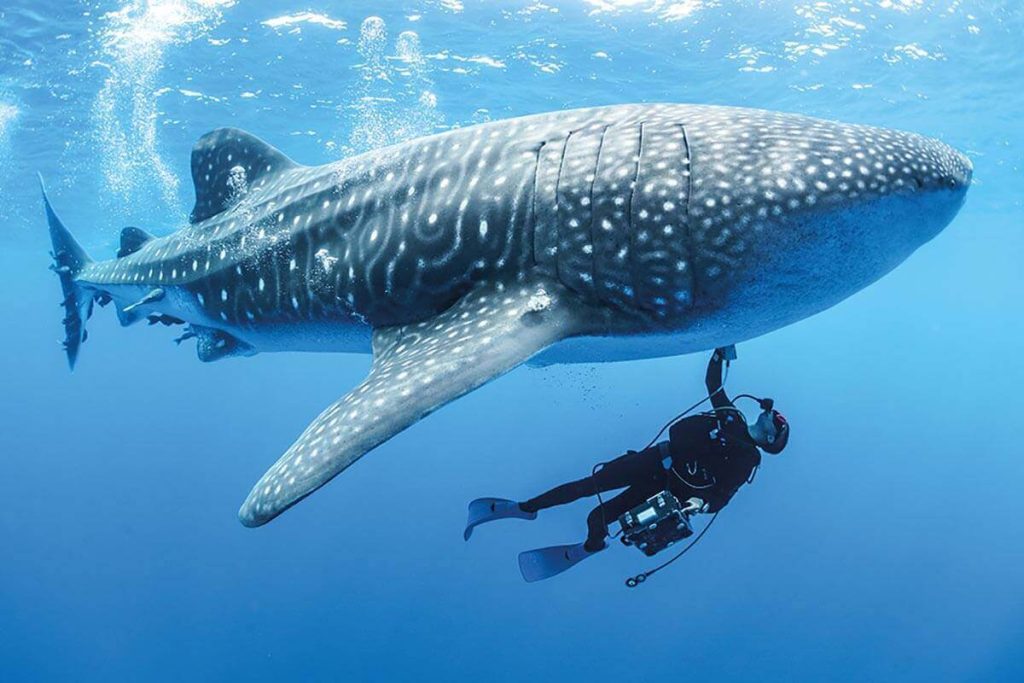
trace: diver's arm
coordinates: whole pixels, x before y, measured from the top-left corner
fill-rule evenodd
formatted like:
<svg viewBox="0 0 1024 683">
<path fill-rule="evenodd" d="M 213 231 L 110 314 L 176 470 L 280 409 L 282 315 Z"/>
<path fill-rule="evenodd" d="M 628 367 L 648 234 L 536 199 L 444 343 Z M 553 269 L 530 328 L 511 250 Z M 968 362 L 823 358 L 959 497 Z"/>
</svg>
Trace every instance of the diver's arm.
<svg viewBox="0 0 1024 683">
<path fill-rule="evenodd" d="M 707 512 L 714 513 L 726 506 L 741 487 L 749 482 L 759 462 L 756 455 L 745 457 L 738 452 L 719 462 L 713 473 L 715 485 L 708 489 L 701 491 L 701 495 L 707 503 Z"/>
<path fill-rule="evenodd" d="M 719 348 L 712 355 L 707 368 L 705 381 L 707 390 L 714 408 L 718 409 L 729 408 L 734 406 L 725 391 L 723 385 L 723 366 L 725 362 L 725 354 L 723 349 Z"/>
<path fill-rule="evenodd" d="M 718 512 L 728 504 L 745 480 L 737 482 L 720 483 L 709 491 L 704 492 L 707 505 L 706 511 L 712 513 Z"/>
<path fill-rule="evenodd" d="M 744 479 L 740 481 L 725 481 L 719 480 L 714 487 L 702 492 L 706 505 L 704 512 L 715 513 L 722 509 L 728 503 L 739 488 L 746 480 Z"/>
</svg>

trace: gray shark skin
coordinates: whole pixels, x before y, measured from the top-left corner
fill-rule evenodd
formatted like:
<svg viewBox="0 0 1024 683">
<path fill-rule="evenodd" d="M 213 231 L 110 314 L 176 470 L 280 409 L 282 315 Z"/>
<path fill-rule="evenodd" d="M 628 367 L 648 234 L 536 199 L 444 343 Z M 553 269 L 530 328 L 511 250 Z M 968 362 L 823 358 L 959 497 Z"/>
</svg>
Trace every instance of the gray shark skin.
<svg viewBox="0 0 1024 683">
<path fill-rule="evenodd" d="M 529 116 L 459 129 L 316 167 L 304 167 L 243 131 L 222 128 L 202 138 L 191 153 L 196 202 L 189 225 L 163 239 L 126 227 L 117 259 L 93 263 L 46 203 L 57 271 L 64 294 L 67 357 L 74 364 L 94 302 L 115 301 L 121 322 L 188 323 L 183 338 L 196 337 L 200 360 L 283 350 L 371 352 L 374 360 L 367 379 L 321 414 L 253 488 L 238 514 L 247 527 L 264 524 L 333 478 L 369 450 L 443 405 L 522 363 L 594 362 L 683 354 L 750 339 L 822 311 L 880 278 L 947 226 L 963 203 L 973 169 L 965 156 L 937 140 L 910 133 L 765 111 L 711 106 L 657 104 L 612 106 Z"/>
</svg>

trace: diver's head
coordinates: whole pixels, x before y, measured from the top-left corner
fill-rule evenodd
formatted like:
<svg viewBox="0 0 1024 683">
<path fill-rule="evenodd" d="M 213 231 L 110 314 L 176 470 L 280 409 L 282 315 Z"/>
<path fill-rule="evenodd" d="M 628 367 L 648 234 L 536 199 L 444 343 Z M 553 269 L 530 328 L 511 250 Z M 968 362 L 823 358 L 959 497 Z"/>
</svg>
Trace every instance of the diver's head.
<svg viewBox="0 0 1024 683">
<path fill-rule="evenodd" d="M 762 411 L 754 424 L 748 426 L 748 431 L 751 438 L 758 447 L 770 454 L 779 454 L 787 446 L 790 430 L 788 422 L 780 412 L 774 409 L 771 399 L 765 399 L 761 401 Z"/>
</svg>

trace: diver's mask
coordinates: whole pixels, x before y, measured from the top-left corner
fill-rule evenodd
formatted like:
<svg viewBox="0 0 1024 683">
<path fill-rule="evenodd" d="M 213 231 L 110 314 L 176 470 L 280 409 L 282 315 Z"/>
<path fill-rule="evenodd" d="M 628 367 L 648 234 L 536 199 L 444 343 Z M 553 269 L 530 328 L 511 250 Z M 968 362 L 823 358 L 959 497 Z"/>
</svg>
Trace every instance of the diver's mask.
<svg viewBox="0 0 1024 683">
<path fill-rule="evenodd" d="M 760 399 L 762 411 L 754 424 L 748 427 L 748 432 L 755 443 L 763 450 L 772 454 L 778 454 L 784 449 L 788 442 L 789 434 L 789 424 L 781 413 L 774 409 L 774 403 L 771 398 Z"/>
</svg>

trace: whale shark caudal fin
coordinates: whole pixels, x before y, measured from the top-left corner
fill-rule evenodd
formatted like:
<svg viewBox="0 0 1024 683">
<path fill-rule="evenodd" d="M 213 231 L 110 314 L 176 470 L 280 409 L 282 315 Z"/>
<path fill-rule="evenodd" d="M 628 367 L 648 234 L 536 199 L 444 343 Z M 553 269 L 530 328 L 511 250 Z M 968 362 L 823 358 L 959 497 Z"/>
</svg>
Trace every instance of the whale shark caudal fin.
<svg viewBox="0 0 1024 683">
<path fill-rule="evenodd" d="M 515 367 L 554 342 L 585 332 L 587 310 L 559 285 L 540 279 L 512 284 L 481 283 L 443 313 L 419 323 L 376 330 L 373 337 L 374 360 L 366 380 L 323 412 L 255 485 L 239 511 L 240 521 L 247 526 L 261 526 L 329 481 L 370 450 L 438 408 Z"/>
<path fill-rule="evenodd" d="M 233 205 L 251 189 L 265 184 L 269 178 L 288 170 L 301 167 L 278 150 L 252 135 L 238 129 L 224 128 L 212 131 L 200 138 L 194 146 L 191 155 L 191 171 L 196 196 L 195 205 L 190 215 L 190 222 L 194 224 L 209 219 Z"/>
<path fill-rule="evenodd" d="M 51 254 L 54 262 L 51 267 L 57 274 L 60 280 L 63 296 L 65 338 L 62 344 L 67 356 L 69 367 L 73 370 L 80 347 L 87 337 L 84 321 L 91 315 L 93 304 L 93 296 L 76 283 L 75 277 L 91 260 L 81 246 L 63 224 L 55 212 L 47 196 L 41 175 L 39 179 L 53 249 Z"/>
</svg>

